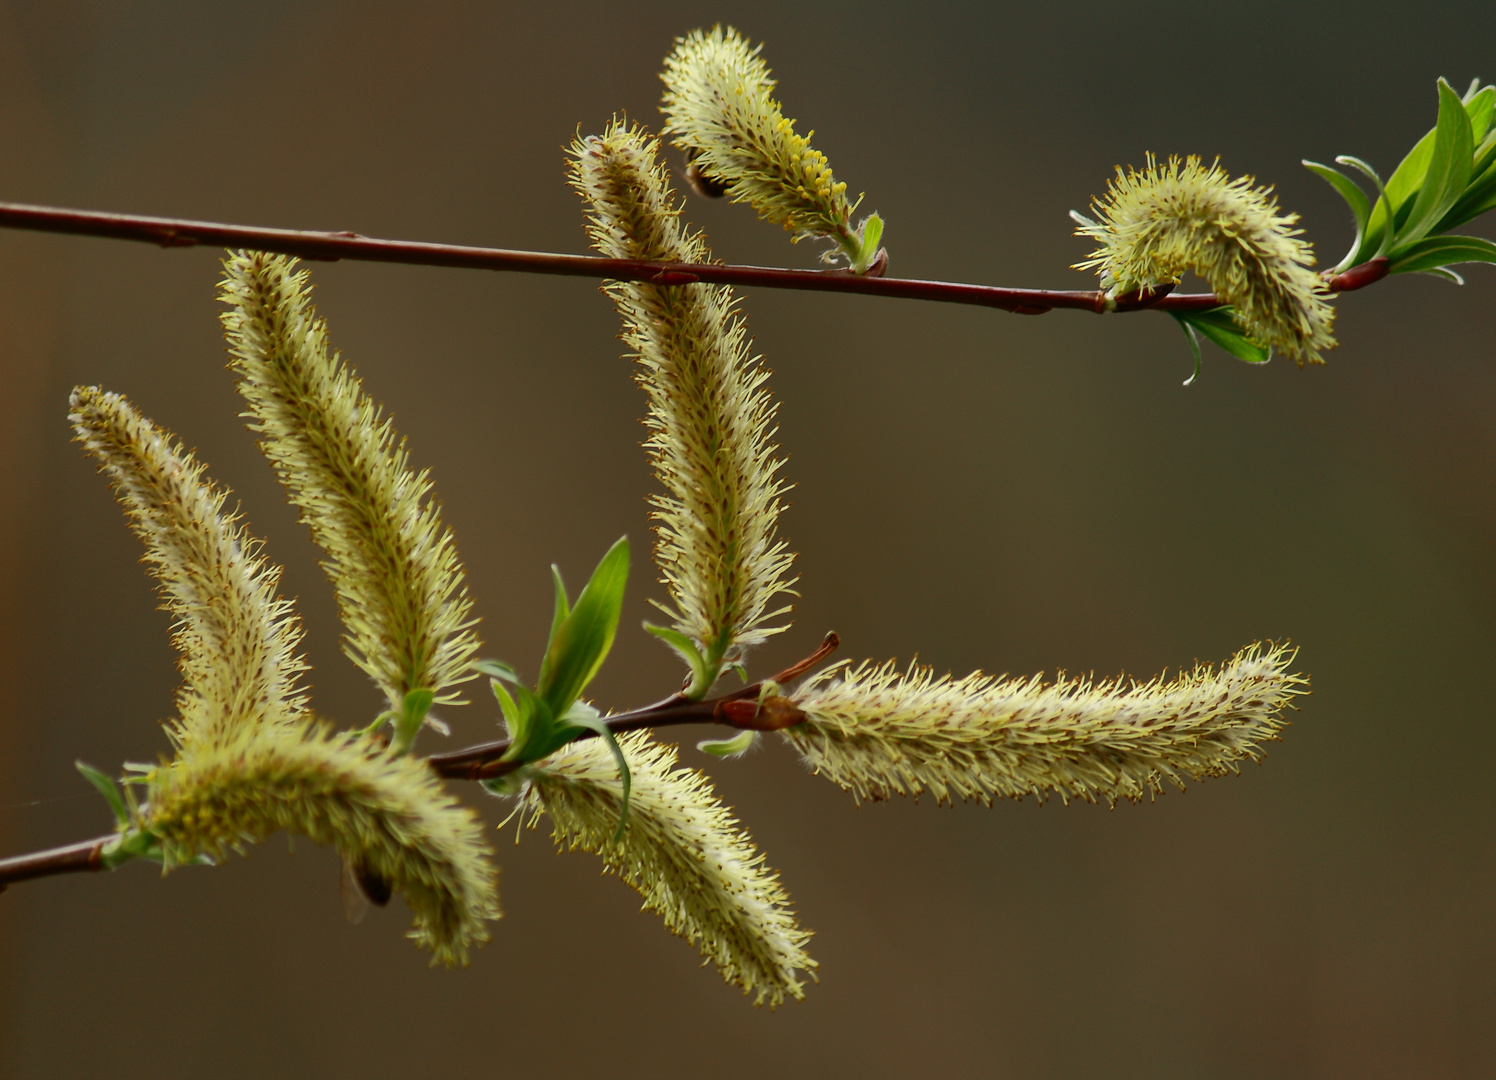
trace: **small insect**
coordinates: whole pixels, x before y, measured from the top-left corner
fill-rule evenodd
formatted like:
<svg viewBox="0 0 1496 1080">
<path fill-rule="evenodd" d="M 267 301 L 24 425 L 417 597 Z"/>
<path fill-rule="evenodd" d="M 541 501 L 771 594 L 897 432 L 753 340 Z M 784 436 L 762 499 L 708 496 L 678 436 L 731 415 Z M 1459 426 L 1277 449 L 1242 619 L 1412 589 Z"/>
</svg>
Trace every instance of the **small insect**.
<svg viewBox="0 0 1496 1080">
<path fill-rule="evenodd" d="M 380 907 L 386 906 L 392 898 L 392 886 L 389 881 L 344 856 L 341 860 L 342 870 L 340 893 L 344 913 L 349 922 L 355 925 L 359 924 L 367 914 L 371 904 Z"/>
<path fill-rule="evenodd" d="M 698 195 L 707 198 L 719 198 L 725 195 L 728 186 L 718 179 L 704 172 L 698 161 L 701 152 L 694 148 L 688 148 L 685 155 L 687 164 L 685 175 L 687 182 Z"/>
</svg>

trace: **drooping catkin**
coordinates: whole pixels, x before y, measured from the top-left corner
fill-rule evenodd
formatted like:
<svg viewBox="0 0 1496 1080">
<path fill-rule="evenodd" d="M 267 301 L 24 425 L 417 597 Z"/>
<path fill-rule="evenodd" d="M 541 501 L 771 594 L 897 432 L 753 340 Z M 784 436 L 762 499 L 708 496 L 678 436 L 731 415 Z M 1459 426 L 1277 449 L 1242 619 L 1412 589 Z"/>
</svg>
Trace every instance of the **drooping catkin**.
<svg viewBox="0 0 1496 1080">
<path fill-rule="evenodd" d="M 677 749 L 640 731 L 619 738 L 633 778 L 626 831 L 614 842 L 622 801 L 622 783 L 608 747 L 599 738 L 574 742 L 539 765 L 525 792 L 521 809 L 533 829 L 542 813 L 550 815 L 556 847 L 601 854 L 606 871 L 617 875 L 642 895 L 645 909 L 660 913 L 668 929 L 692 943 L 717 966 L 725 981 L 752 995 L 756 1004 L 780 1005 L 786 997 L 803 998 L 804 985 L 797 973 L 812 974 L 817 964 L 803 951 L 810 934 L 798 925 L 777 875 L 764 866 L 764 857 L 712 792 L 707 778 L 697 771 L 676 766 Z"/>
<path fill-rule="evenodd" d="M 1222 303 L 1232 305 L 1235 318 L 1250 339 L 1279 350 L 1298 363 L 1323 363 L 1321 352 L 1336 346 L 1332 331 L 1334 313 L 1321 278 L 1310 269 L 1315 263 L 1311 244 L 1299 238 L 1296 214 L 1280 215 L 1270 188 L 1254 187 L 1254 177 L 1231 178 L 1217 163 L 1207 168 L 1198 157 L 1172 157 L 1161 167 L 1150 153 L 1144 170 L 1119 169 L 1105 196 L 1092 203 L 1099 220 L 1083 223 L 1076 233 L 1099 240 L 1099 247 L 1077 269 L 1096 268 L 1112 297 L 1164 282 L 1177 282 L 1187 270 L 1207 280 Z"/>
<path fill-rule="evenodd" d="M 667 87 L 661 106 L 667 120 L 663 134 L 674 136 L 674 145 L 686 151 L 704 178 L 723 187 L 734 202 L 747 202 L 764 218 L 800 236 L 829 237 L 850 249 L 857 244 L 850 220 L 854 208 L 846 199 L 846 184 L 835 179 L 825 156 L 794 131 L 794 121 L 784 117 L 772 93 L 776 84 L 759 52 L 734 29 L 717 26 L 709 33 L 698 30 L 678 40 L 661 76 Z"/>
<path fill-rule="evenodd" d="M 500 917 L 495 870 L 488 859 L 481 820 L 447 793 L 428 764 L 407 756 L 393 756 L 378 740 L 351 732 L 335 733 L 312 723 L 250 732 L 224 745 L 197 748 L 151 774 L 147 827 L 162 840 L 172 861 L 183 862 L 202 853 L 217 858 L 283 829 L 338 848 L 342 855 L 401 891 L 414 914 L 413 940 L 433 953 L 433 962 L 453 966 L 467 963 L 468 949 L 489 939 L 486 921 Z"/>
<path fill-rule="evenodd" d="M 782 733 L 813 769 L 854 794 L 859 801 L 930 792 L 942 803 L 958 798 L 989 804 L 994 797 L 1049 796 L 1097 801 L 1135 800 L 1161 792 L 1166 781 L 1182 788 L 1185 780 L 1220 776 L 1261 755 L 1261 744 L 1276 739 L 1294 698 L 1306 692 L 1307 678 L 1287 671 L 1296 653 L 1286 645 L 1268 644 L 1246 648 L 1216 669 L 1203 664 L 1168 681 L 1162 675 L 1150 682 L 1068 679 L 1046 686 L 1039 677 L 1006 680 L 975 673 L 959 680 L 912 666 L 901 674 L 891 663 L 830 670 L 809 680 L 791 698 L 811 718 Z"/>
<path fill-rule="evenodd" d="M 291 603 L 275 594 L 281 571 L 258 554 L 262 545 L 244 530 L 237 515 L 224 509 L 227 492 L 213 487 L 200 464 L 169 435 L 140 414 L 123 396 L 94 387 L 76 387 L 71 394 L 69 417 L 77 439 L 98 462 L 146 549 L 145 557 L 176 624 L 173 638 L 184 682 L 177 693 L 178 718 L 168 730 L 181 748 L 222 746 L 243 731 L 263 725 L 294 722 L 305 713 L 306 699 L 298 679 L 307 666 L 296 650 L 303 634 Z"/>
<path fill-rule="evenodd" d="M 676 630 L 692 639 L 704 654 L 732 662 L 745 649 L 786 628 L 769 624 L 790 608 L 773 606 L 795 583 L 789 578 L 793 555 L 775 534 L 785 489 L 773 441 L 776 406 L 765 386 L 769 373 L 749 352 L 750 344 L 730 288 L 704 284 L 661 286 L 645 283 L 610 283 L 606 288 L 624 320 L 623 339 L 638 363 L 637 378 L 649 397 L 647 448 L 666 494 L 653 498 L 657 535 L 655 558 L 670 593 Z M 704 262 L 712 257 L 703 236 L 682 227 L 679 207 L 658 157 L 658 142 L 636 127 L 615 120 L 602 136 L 579 139 L 571 147 L 570 182 L 589 205 L 588 231 L 596 249 L 607 257 Z"/>
<path fill-rule="evenodd" d="M 290 257 L 243 251 L 227 259 L 219 298 L 230 307 L 221 316 L 232 361 L 263 449 L 326 557 L 323 565 L 335 587 L 345 631 L 345 652 L 381 689 L 397 711 L 411 690 L 428 689 L 444 704 L 460 700 L 453 688 L 476 676 L 469 665 L 479 646 L 456 547 L 433 499 L 430 471 L 412 472 L 404 442 L 340 356 L 330 351 L 327 328 L 311 303 L 308 274 Z"/>
</svg>

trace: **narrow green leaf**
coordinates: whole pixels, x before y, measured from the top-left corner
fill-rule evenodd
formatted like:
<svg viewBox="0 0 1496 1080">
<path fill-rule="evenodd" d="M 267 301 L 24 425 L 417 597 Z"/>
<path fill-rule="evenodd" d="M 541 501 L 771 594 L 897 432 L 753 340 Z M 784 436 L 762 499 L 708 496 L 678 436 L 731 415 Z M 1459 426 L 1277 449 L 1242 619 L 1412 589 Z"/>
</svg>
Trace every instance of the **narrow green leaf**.
<svg viewBox="0 0 1496 1080">
<path fill-rule="evenodd" d="M 698 700 L 708 691 L 715 678 L 710 671 L 708 663 L 693 641 L 685 635 L 673 629 L 659 626 L 646 622 L 642 625 L 645 630 L 668 644 L 690 667 L 692 674 L 692 685 L 683 693 L 687 698 Z"/>
<path fill-rule="evenodd" d="M 501 709 L 511 742 L 522 741 L 523 733 L 522 729 L 525 720 L 517 703 L 505 688 L 502 681 L 498 679 L 491 679 L 490 684 Z"/>
<path fill-rule="evenodd" d="M 631 775 L 628 764 L 615 735 L 595 709 L 577 702 L 562 719 L 564 723 L 593 731 L 606 742 L 618 766 L 622 788 L 622 800 L 618 825 L 612 839 L 615 844 L 622 838 L 626 825 L 631 789 Z"/>
<path fill-rule="evenodd" d="M 1425 176 L 1407 221 L 1399 230 L 1390 255 L 1394 257 L 1401 248 L 1424 238 L 1464 194 L 1472 166 L 1474 147 L 1470 120 L 1458 94 L 1441 78 L 1438 83 L 1440 104 L 1434 142 Z"/>
<path fill-rule="evenodd" d="M 1175 314 L 1176 321 L 1183 331 L 1191 348 L 1194 360 L 1194 368 L 1190 377 L 1184 381 L 1183 386 L 1190 386 L 1199 375 L 1202 365 L 1202 358 L 1198 335 L 1194 328 L 1184 319 Z"/>
<path fill-rule="evenodd" d="M 755 744 L 759 732 L 751 730 L 744 730 L 731 739 L 721 740 L 704 740 L 697 743 L 697 750 L 719 757 L 735 757 L 745 752 Z"/>
<path fill-rule="evenodd" d="M 613 642 L 621 612 L 629 565 L 629 548 L 627 538 L 623 537 L 613 545 L 600 562 L 574 605 L 555 630 L 546 657 L 544 672 L 537 686 L 537 694 L 546 701 L 555 715 L 563 714 L 579 696 L 604 662 Z"/>
<path fill-rule="evenodd" d="M 1496 133 L 1495 131 L 1477 156 L 1478 171 L 1474 179 L 1469 182 L 1460 200 L 1448 211 L 1435 228 L 1434 233 L 1441 233 L 1460 226 L 1496 207 Z"/>
<path fill-rule="evenodd" d="M 1234 319 L 1228 305 L 1201 312 L 1170 312 L 1174 317 L 1235 357 L 1249 363 L 1259 364 L 1267 362 L 1271 357 L 1270 349 L 1248 339 Z"/>
<path fill-rule="evenodd" d="M 878 252 L 884 225 L 880 216 L 874 212 L 863 224 L 862 248 L 856 269 L 860 272 L 866 269 L 876 257 Z"/>
<path fill-rule="evenodd" d="M 1389 273 L 1426 272 L 1456 264 L 1477 262 L 1496 263 L 1496 242 L 1480 237 L 1455 235 L 1429 237 L 1400 251 L 1389 265 Z"/>
<path fill-rule="evenodd" d="M 1496 87 L 1487 86 L 1465 99 L 1465 108 L 1471 124 L 1472 138 L 1478 145 L 1491 128 L 1491 123 L 1496 105 Z M 1479 83 L 1478 79 L 1472 88 Z"/>
<path fill-rule="evenodd" d="M 395 720 L 391 749 L 397 755 L 408 752 L 434 701 L 435 695 L 432 690 L 424 688 L 416 688 L 406 694 L 402 704 L 402 710 Z"/>
<path fill-rule="evenodd" d="M 1367 229 L 1360 254 L 1364 254 L 1376 245 L 1375 257 L 1384 256 L 1391 247 L 1396 228 L 1389 229 L 1385 227 L 1391 203 L 1386 186 L 1377 172 L 1370 164 L 1359 158 L 1349 155 L 1341 155 L 1335 159 L 1337 163 L 1351 166 L 1359 170 L 1371 180 L 1379 193 L 1379 197 L 1368 219 Z M 1377 224 L 1379 212 L 1381 216 L 1381 225 Z M 1431 146 L 1431 135 L 1428 139 Z"/>
<path fill-rule="evenodd" d="M 514 668 L 507 663 L 494 659 L 481 659 L 474 662 L 471 666 L 476 670 L 492 678 L 499 679 L 511 683 L 517 683 L 521 680 Z"/>
<path fill-rule="evenodd" d="M 547 755 L 570 740 L 558 737 L 555 715 L 546 701 L 521 684 L 514 686 L 514 702 L 518 723 L 510 732 L 511 746 L 502 759 L 531 762 Z"/>
<path fill-rule="evenodd" d="M 105 799 L 109 805 L 120 826 L 127 826 L 130 819 L 124 800 L 114 780 L 99 770 L 77 759 L 75 767 L 81 775 L 91 783 Z"/>
<path fill-rule="evenodd" d="M 542 659 L 537 685 L 544 684 L 548 681 L 550 657 L 557 636 L 564 621 L 571 612 L 564 583 L 558 566 L 551 564 L 555 597 L 554 604 L 553 619 L 548 639 L 546 652 Z"/>
<path fill-rule="evenodd" d="M 1348 253 L 1333 269 L 1332 273 L 1338 273 L 1357 264 L 1371 210 L 1369 199 L 1361 188 L 1337 169 L 1304 159 L 1302 164 L 1310 171 L 1328 182 L 1350 207 L 1354 217 L 1356 228 L 1355 238 Z"/>
</svg>

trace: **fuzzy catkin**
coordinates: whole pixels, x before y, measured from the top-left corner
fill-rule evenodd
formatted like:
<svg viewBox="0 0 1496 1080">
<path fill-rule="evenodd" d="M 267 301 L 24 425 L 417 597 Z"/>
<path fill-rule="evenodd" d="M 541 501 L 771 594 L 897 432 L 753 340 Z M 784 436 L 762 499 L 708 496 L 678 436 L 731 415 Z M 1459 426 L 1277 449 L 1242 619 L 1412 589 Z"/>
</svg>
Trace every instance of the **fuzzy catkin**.
<svg viewBox="0 0 1496 1080">
<path fill-rule="evenodd" d="M 223 509 L 228 493 L 214 487 L 205 477 L 205 469 L 168 434 L 141 415 L 123 396 L 94 387 L 76 387 L 71 394 L 69 417 L 77 440 L 96 458 L 147 551 L 145 557 L 176 624 L 173 639 L 184 681 L 176 696 L 178 719 L 167 729 L 180 747 L 218 746 L 259 725 L 296 721 L 305 712 L 306 698 L 297 681 L 307 665 L 297 651 L 303 632 L 290 601 L 275 594 L 281 571 L 259 555 L 261 544 L 246 533 L 238 516 Z"/>
<path fill-rule="evenodd" d="M 243 251 L 227 259 L 219 298 L 230 307 L 221 316 L 232 361 L 263 449 L 326 557 L 322 564 L 334 585 L 345 630 L 345 651 L 399 709 L 410 690 L 428 689 L 444 704 L 460 700 L 452 688 L 476 676 L 469 666 L 479 646 L 456 547 L 433 499 L 430 471 L 412 472 L 405 445 L 341 356 L 330 351 L 327 328 L 311 303 L 308 274 L 290 257 Z"/>
<path fill-rule="evenodd" d="M 706 177 L 724 186 L 734 202 L 748 202 L 764 218 L 799 236 L 851 239 L 851 206 L 846 199 L 846 184 L 835 179 L 824 154 L 809 145 L 809 136 L 799 136 L 772 96 L 775 82 L 759 54 L 762 46 L 753 47 L 734 29 L 717 26 L 709 33 L 698 30 L 678 40 L 661 76 L 667 87 L 661 106 L 667 121 L 663 134 L 675 136 L 673 144 L 693 155 L 694 165 Z"/>
<path fill-rule="evenodd" d="M 1164 282 L 1177 282 L 1186 270 L 1205 278 L 1251 340 L 1278 349 L 1299 364 L 1324 362 L 1320 351 L 1334 348 L 1333 314 L 1322 279 L 1310 269 L 1315 262 L 1310 243 L 1299 239 L 1296 214 L 1280 215 L 1268 188 L 1254 187 L 1253 177 L 1232 178 L 1217 164 L 1205 168 L 1198 157 L 1171 158 L 1161 167 L 1150 153 L 1143 171 L 1119 169 L 1105 196 L 1092 204 L 1099 220 L 1081 226 L 1076 233 L 1100 241 L 1090 260 L 1075 265 L 1077 269 L 1096 268 L 1112 297 Z"/>
<path fill-rule="evenodd" d="M 660 913 L 668 929 L 697 946 L 703 956 L 716 964 L 725 981 L 773 1008 L 789 997 L 802 999 L 805 987 L 796 972 L 813 973 L 816 963 L 803 951 L 810 933 L 797 925 L 785 891 L 749 838 L 711 791 L 707 778 L 695 770 L 676 767 L 677 749 L 640 731 L 619 739 L 633 778 L 626 828 L 620 841 L 613 843 L 622 801 L 622 784 L 609 748 L 598 738 L 574 742 L 539 765 L 526 790 L 521 810 L 532 829 L 542 813 L 549 814 L 556 847 L 600 853 L 607 872 L 614 873 L 639 892 L 645 909 Z"/>
<path fill-rule="evenodd" d="M 666 493 L 652 499 L 657 530 L 655 558 L 670 592 L 676 629 L 695 641 L 702 652 L 733 660 L 745 649 L 786 628 L 768 624 L 790 608 L 773 606 L 779 597 L 792 592 L 792 554 L 775 534 L 785 489 L 773 441 L 776 406 L 765 386 L 769 373 L 750 353 L 746 330 L 729 287 L 703 284 L 661 286 L 645 283 L 613 283 L 606 286 L 624 321 L 623 339 L 638 363 L 637 379 L 649 397 L 647 450 Z M 589 205 L 588 232 L 596 249 L 607 257 L 706 263 L 712 257 L 702 234 L 687 231 L 658 155 L 658 140 L 616 119 L 602 136 L 579 139 L 571 147 L 570 182 Z"/>
<path fill-rule="evenodd" d="M 1276 740 L 1295 696 L 1306 693 L 1307 678 L 1287 672 L 1296 651 L 1272 643 L 1248 647 L 1216 669 L 1203 664 L 1168 681 L 1162 675 L 1148 683 L 1077 678 L 1046 685 L 1039 678 L 1005 679 L 975 673 L 959 680 L 912 666 L 901 674 L 892 663 L 831 670 L 810 679 L 792 697 L 811 719 L 782 733 L 810 767 L 865 801 L 930 792 L 940 803 L 959 798 L 989 804 L 994 797 L 1057 796 L 1092 801 L 1138 800 L 1161 792 L 1166 781 L 1183 789 L 1185 779 L 1203 779 L 1234 771 L 1243 759 L 1257 760 L 1264 742 Z"/>
<path fill-rule="evenodd" d="M 217 858 L 284 829 L 336 847 L 340 853 L 392 884 L 405 898 L 415 917 L 410 937 L 433 953 L 433 964 L 466 965 L 469 948 L 489 939 L 486 921 L 500 917 L 495 870 L 488 860 L 481 819 L 446 792 L 431 768 L 417 758 L 392 756 L 379 742 L 352 732 L 337 733 L 306 723 L 257 732 L 225 745 L 200 748 L 154 770 L 146 826 L 162 840 L 174 862 L 204 854 Z"/>
</svg>

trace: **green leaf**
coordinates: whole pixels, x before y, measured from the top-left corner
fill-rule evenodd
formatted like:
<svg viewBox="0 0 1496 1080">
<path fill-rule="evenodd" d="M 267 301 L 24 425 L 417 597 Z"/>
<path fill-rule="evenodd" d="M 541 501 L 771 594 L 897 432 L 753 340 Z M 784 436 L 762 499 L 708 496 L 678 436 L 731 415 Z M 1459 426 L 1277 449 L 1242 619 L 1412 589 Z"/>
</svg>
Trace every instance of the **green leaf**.
<svg viewBox="0 0 1496 1080">
<path fill-rule="evenodd" d="M 622 788 L 622 800 L 618 825 L 612 839 L 615 844 L 622 838 L 626 825 L 631 789 L 631 775 L 628 764 L 615 735 L 600 716 L 596 708 L 577 701 L 562 719 L 564 724 L 593 731 L 606 742 L 619 769 Z"/>
<path fill-rule="evenodd" d="M 1461 199 L 1447 212 L 1433 232 L 1439 233 L 1455 228 L 1496 207 L 1496 132 L 1494 132 L 1477 156 L 1478 176 L 1469 182 Z"/>
<path fill-rule="evenodd" d="M 521 680 L 514 668 L 505 662 L 493 659 L 480 659 L 471 664 L 474 669 L 494 679 L 498 679 L 511 683 L 519 683 Z"/>
<path fill-rule="evenodd" d="M 1356 261 L 1366 261 L 1359 256 L 1372 248 L 1372 244 L 1376 243 L 1375 257 L 1385 255 L 1391 244 L 1395 230 L 1378 227 L 1378 211 L 1382 212 L 1384 221 L 1390 201 L 1386 187 L 1380 176 L 1370 164 L 1359 158 L 1349 155 L 1341 155 L 1335 159 L 1337 163 L 1351 166 L 1359 170 L 1373 182 L 1379 194 L 1379 198 L 1368 219 L 1366 234 Z"/>
<path fill-rule="evenodd" d="M 1369 200 L 1361 188 L 1337 169 L 1304 159 L 1302 164 L 1310 171 L 1328 182 L 1347 203 L 1352 211 L 1356 225 L 1355 239 L 1348 253 L 1331 272 L 1338 273 L 1356 264 L 1365 235 L 1371 208 Z"/>
<path fill-rule="evenodd" d="M 710 688 L 716 677 L 705 658 L 691 639 L 676 630 L 644 622 L 643 629 L 667 643 L 690 667 L 692 674 L 692 684 L 682 695 L 692 700 L 699 700 Z"/>
<path fill-rule="evenodd" d="M 1190 386 L 1199 375 L 1202 365 L 1202 358 L 1198 333 L 1185 319 L 1176 319 L 1184 333 L 1192 351 L 1194 362 L 1194 368 L 1190 377 L 1184 381 L 1183 386 Z"/>
<path fill-rule="evenodd" d="M 554 713 L 547 702 L 523 685 L 515 685 L 514 692 L 515 723 L 510 727 L 511 746 L 501 760 L 531 762 L 548 755 L 570 739 L 558 737 L 558 728 Z"/>
<path fill-rule="evenodd" d="M 858 273 L 864 272 L 877 256 L 883 231 L 884 224 L 880 216 L 876 212 L 864 221 L 862 231 L 862 246 L 853 268 Z"/>
<path fill-rule="evenodd" d="M 1260 364 L 1271 359 L 1271 349 L 1247 338 L 1232 316 L 1232 310 L 1228 305 L 1200 312 L 1169 312 L 1176 320 L 1199 333 L 1235 357 L 1249 363 Z"/>
<path fill-rule="evenodd" d="M 697 750 L 719 757 L 734 757 L 745 752 L 755 744 L 759 732 L 752 730 L 744 730 L 733 738 L 724 740 L 704 740 L 697 743 Z"/>
<path fill-rule="evenodd" d="M 548 679 L 550 654 L 560 628 L 570 612 L 569 603 L 563 579 L 557 566 L 552 563 L 553 584 L 555 593 L 553 619 L 549 634 L 546 653 L 542 660 L 537 685 L 544 684 Z"/>
<path fill-rule="evenodd" d="M 128 826 L 130 816 L 120 792 L 113 779 L 87 763 L 77 760 L 75 766 L 79 773 L 93 785 L 105 799 L 109 805 L 120 826 Z"/>
<path fill-rule="evenodd" d="M 518 704 L 505 688 L 501 680 L 491 678 L 490 683 L 501 709 L 512 745 L 522 743 L 526 734 L 529 715 L 523 712 Z M 516 684 L 516 690 L 523 689 L 522 684 Z"/>
<path fill-rule="evenodd" d="M 1480 237 L 1455 235 L 1429 237 L 1402 250 L 1389 264 L 1389 273 L 1427 272 L 1456 264 L 1477 262 L 1496 263 L 1496 242 Z"/>
<path fill-rule="evenodd" d="M 1441 78 L 1438 83 L 1440 104 L 1433 145 L 1423 180 L 1406 223 L 1399 230 L 1391 254 L 1395 255 L 1405 244 L 1416 242 L 1426 236 L 1463 195 L 1470 177 L 1474 147 L 1470 119 L 1457 93 Z"/>
<path fill-rule="evenodd" d="M 1491 123 L 1496 105 L 1496 87 L 1488 86 L 1467 97 L 1465 101 L 1465 109 L 1471 125 L 1473 140 L 1478 144 L 1491 128 Z M 1478 80 L 1472 86 L 1472 91 L 1478 84 Z"/>
<path fill-rule="evenodd" d="M 624 536 L 614 544 L 600 562 L 574 605 L 553 631 L 537 693 L 551 708 L 553 714 L 562 715 L 580 695 L 602 665 L 612 645 L 620 616 L 629 567 L 629 544 Z M 558 612 L 565 598 L 558 573 Z"/>
<path fill-rule="evenodd" d="M 434 701 L 435 695 L 432 690 L 425 688 L 419 688 L 409 691 L 405 696 L 400 713 L 395 719 L 391 750 L 398 755 L 407 752 L 411 746 Z"/>
</svg>

